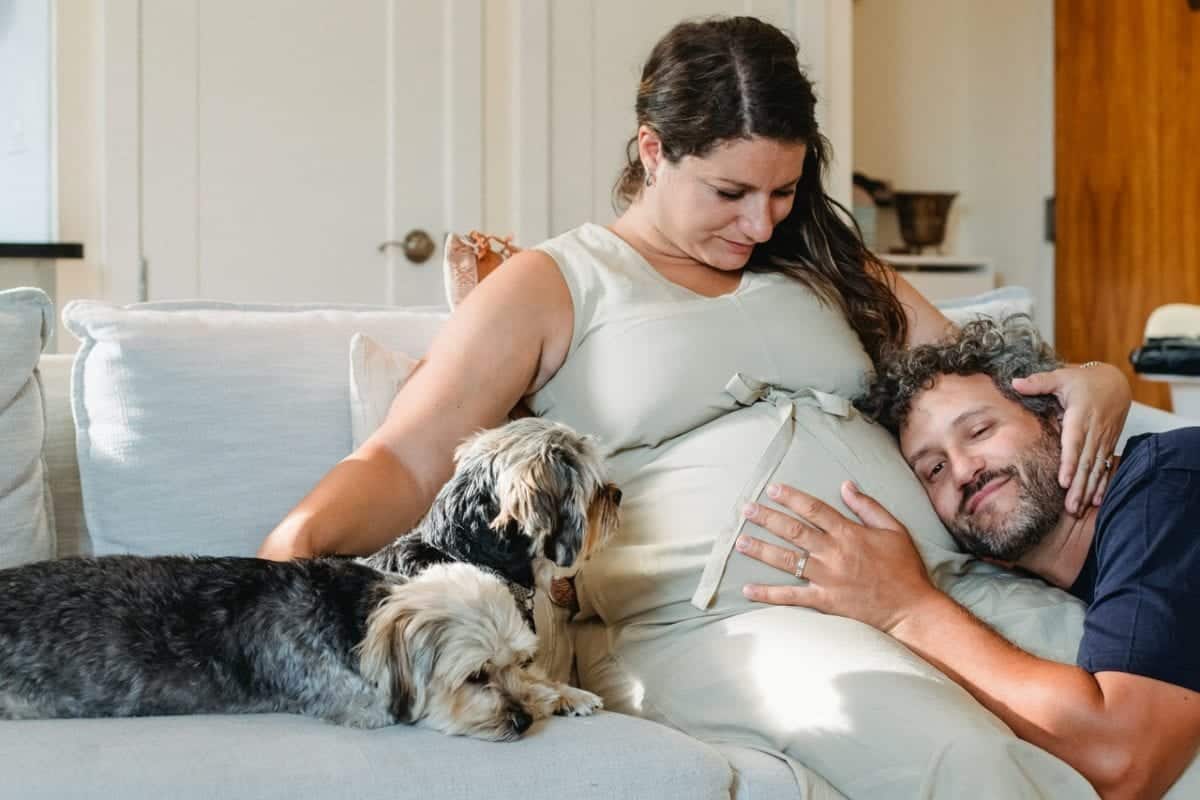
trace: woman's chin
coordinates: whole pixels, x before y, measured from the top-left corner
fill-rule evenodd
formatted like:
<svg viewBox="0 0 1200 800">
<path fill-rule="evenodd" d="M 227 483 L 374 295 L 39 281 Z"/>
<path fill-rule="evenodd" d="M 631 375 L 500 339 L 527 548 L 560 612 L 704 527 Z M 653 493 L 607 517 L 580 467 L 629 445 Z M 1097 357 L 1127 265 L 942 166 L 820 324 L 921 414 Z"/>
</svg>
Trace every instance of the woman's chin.
<svg viewBox="0 0 1200 800">
<path fill-rule="evenodd" d="M 715 268 L 725 271 L 736 271 L 745 267 L 749 260 L 752 250 L 748 250 L 743 253 L 732 250 L 726 247 L 715 247 L 708 250 L 705 254 L 705 263 Z"/>
</svg>

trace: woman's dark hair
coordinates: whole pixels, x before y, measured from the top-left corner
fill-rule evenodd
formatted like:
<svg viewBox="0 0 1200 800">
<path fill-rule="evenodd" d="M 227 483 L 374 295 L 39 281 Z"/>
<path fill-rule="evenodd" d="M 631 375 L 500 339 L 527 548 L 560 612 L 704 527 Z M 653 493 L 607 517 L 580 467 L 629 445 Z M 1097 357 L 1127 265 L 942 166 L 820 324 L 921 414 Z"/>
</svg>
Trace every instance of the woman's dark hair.
<svg viewBox="0 0 1200 800">
<path fill-rule="evenodd" d="M 673 164 L 688 156 L 704 157 L 723 143 L 756 137 L 807 145 L 802 175 L 790 214 L 776 226 L 770 240 L 755 247 L 747 268 L 755 271 L 783 271 L 844 312 L 874 362 L 886 347 L 902 345 L 908 329 L 905 314 L 889 283 L 890 271 L 866 248 L 850 213 L 825 193 L 822 180 L 830 155 L 829 143 L 819 132 L 815 114 L 816 98 L 812 84 L 799 68 L 796 44 L 778 28 L 751 17 L 733 17 L 678 24 L 655 45 L 643 69 L 636 102 L 636 123 L 653 129 L 661 140 L 664 159 Z M 645 176 L 634 135 L 626 146 L 627 163 L 613 191 L 618 208 L 629 205 L 643 188 Z"/>
</svg>

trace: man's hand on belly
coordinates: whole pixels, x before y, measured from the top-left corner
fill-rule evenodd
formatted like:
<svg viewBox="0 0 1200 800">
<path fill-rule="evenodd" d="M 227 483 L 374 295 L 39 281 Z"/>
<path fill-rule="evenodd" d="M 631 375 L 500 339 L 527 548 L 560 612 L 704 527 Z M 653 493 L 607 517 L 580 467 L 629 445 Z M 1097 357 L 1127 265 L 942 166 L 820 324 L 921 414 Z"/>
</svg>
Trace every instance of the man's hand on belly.
<svg viewBox="0 0 1200 800">
<path fill-rule="evenodd" d="M 766 603 L 803 606 L 858 620 L 889 633 L 932 601 L 945 597 L 929 581 L 925 567 L 905 527 L 877 502 L 846 481 L 841 488 L 844 502 L 863 522 L 854 522 L 813 496 L 788 486 L 779 486 L 772 499 L 797 516 L 752 503 L 745 511 L 747 519 L 795 545 L 797 549 L 784 548 L 744 534 L 737 541 L 737 550 L 803 580 L 791 580 L 782 585 L 747 585 L 743 591 L 749 599 Z"/>
</svg>

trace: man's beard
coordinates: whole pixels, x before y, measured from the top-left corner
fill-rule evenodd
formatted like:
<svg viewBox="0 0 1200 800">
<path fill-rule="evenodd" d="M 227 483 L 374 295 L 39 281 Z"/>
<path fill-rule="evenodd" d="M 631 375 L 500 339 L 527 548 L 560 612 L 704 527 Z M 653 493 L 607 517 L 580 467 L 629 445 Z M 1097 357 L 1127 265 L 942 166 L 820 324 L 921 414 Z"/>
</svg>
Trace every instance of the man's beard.
<svg viewBox="0 0 1200 800">
<path fill-rule="evenodd" d="M 1063 514 L 1067 490 L 1059 485 L 1057 477 L 1060 462 L 1061 450 L 1057 435 L 1049 429 L 1043 429 L 1042 436 L 1033 446 L 1028 455 L 1013 465 L 984 473 L 964 490 L 959 510 L 947 527 L 964 548 L 978 556 L 1004 561 L 1015 562 L 1043 540 L 1054 528 Z M 1001 515 L 981 513 L 970 514 L 965 510 L 972 497 L 992 480 L 1006 477 L 1017 483 L 1017 507 L 1010 513 Z"/>
</svg>

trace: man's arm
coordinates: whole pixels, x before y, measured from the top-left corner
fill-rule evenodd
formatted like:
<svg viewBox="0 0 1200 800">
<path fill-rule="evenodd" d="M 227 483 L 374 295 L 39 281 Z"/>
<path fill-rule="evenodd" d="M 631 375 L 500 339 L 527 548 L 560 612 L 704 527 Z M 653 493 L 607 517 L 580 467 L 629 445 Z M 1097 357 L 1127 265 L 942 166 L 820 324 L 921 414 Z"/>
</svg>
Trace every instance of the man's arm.
<svg viewBox="0 0 1200 800">
<path fill-rule="evenodd" d="M 956 681 L 1010 726 L 1017 735 L 1066 761 L 1086 777 L 1104 798 L 1149 798 L 1162 796 L 1194 758 L 1200 736 L 1200 695 L 1178 686 L 1127 673 L 1105 672 L 1094 675 L 1080 668 L 1033 657 L 1009 643 L 932 585 L 931 594 L 887 632 Z"/>
<path fill-rule="evenodd" d="M 1020 736 L 1066 761 L 1084 775 L 1105 799 L 1161 797 L 1190 763 L 1200 741 L 1200 694 L 1166 683 L 1125 673 L 1104 672 L 1093 675 L 1080 668 L 1039 659 L 1016 648 L 932 585 L 905 528 L 872 499 L 844 486 L 842 499 L 867 524 L 859 525 L 807 494 L 784 487 L 775 500 L 810 523 L 806 526 L 791 516 L 759 506 L 748 516 L 759 525 L 809 551 L 805 575 L 809 584 L 746 587 L 749 598 L 771 603 L 801 605 L 860 620 L 890 634 L 962 685 Z M 795 553 L 746 536 L 738 544 L 740 551 L 790 572 L 795 566 Z"/>
</svg>

